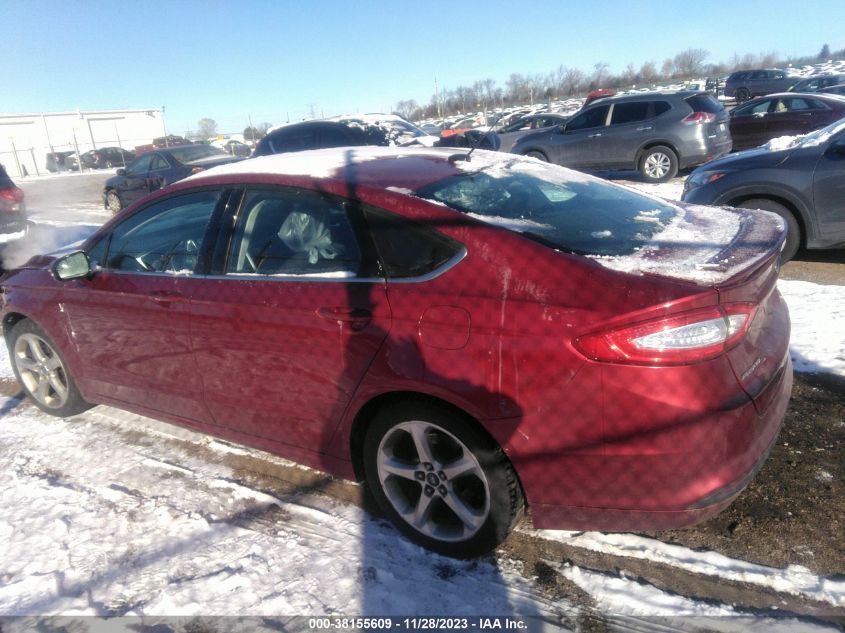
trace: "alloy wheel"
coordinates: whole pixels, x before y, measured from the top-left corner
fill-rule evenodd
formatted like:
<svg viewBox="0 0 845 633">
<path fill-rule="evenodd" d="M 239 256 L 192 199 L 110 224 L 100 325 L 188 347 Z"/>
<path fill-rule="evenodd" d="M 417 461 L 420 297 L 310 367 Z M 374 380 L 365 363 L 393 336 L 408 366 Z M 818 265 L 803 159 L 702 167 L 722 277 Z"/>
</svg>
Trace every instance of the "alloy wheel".
<svg viewBox="0 0 845 633">
<path fill-rule="evenodd" d="M 454 542 L 469 539 L 481 529 L 490 514 L 490 494 L 488 480 L 476 457 L 459 439 L 444 429 L 430 422 L 408 421 L 396 425 L 385 434 L 379 445 L 376 459 L 379 482 L 387 499 L 402 519 L 423 535 L 441 541 Z"/>
<path fill-rule="evenodd" d="M 67 376 L 63 363 L 55 350 L 43 338 L 31 333 L 21 335 L 15 342 L 13 358 L 17 370 L 24 386 L 34 399 L 43 406 L 52 409 L 61 408 L 68 401 L 69 389 Z"/>
<path fill-rule="evenodd" d="M 644 162 L 644 170 L 648 178 L 656 180 L 664 178 L 669 172 L 671 168 L 671 158 L 662 152 L 654 152 L 647 157 Z"/>
</svg>

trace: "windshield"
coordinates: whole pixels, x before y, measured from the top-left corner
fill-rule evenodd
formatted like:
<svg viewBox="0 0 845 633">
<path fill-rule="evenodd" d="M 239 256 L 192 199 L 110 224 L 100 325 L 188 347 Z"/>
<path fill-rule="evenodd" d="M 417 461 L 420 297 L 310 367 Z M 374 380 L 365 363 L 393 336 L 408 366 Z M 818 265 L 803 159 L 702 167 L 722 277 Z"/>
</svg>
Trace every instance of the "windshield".
<svg viewBox="0 0 845 633">
<path fill-rule="evenodd" d="M 518 232 L 531 239 L 558 250 L 587 255 L 609 256 L 630 254 L 643 246 L 657 233 L 663 230 L 679 211 L 666 203 L 566 169 L 531 160 L 511 159 L 487 166 L 477 171 L 450 177 L 418 190 L 416 195 L 446 205 L 471 217 Z"/>
<path fill-rule="evenodd" d="M 169 150 L 172 156 L 181 163 L 188 163 L 209 157 L 224 156 L 228 156 L 225 152 L 217 148 L 205 145 L 192 145 L 173 148 Z"/>
</svg>

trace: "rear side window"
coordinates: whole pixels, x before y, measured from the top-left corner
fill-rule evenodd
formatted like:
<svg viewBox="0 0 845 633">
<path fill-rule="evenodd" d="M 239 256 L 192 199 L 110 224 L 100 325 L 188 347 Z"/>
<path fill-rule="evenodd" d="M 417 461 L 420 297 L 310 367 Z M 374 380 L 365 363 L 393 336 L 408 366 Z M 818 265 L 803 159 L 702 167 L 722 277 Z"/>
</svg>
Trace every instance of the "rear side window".
<svg viewBox="0 0 845 633">
<path fill-rule="evenodd" d="M 383 271 L 388 279 L 412 278 L 426 275 L 435 271 L 464 250 L 463 245 L 431 228 L 382 210 L 367 208 L 364 213 L 383 266 Z"/>
<path fill-rule="evenodd" d="M 714 97 L 708 94 L 697 94 L 686 98 L 685 100 L 694 112 L 705 112 L 715 114 L 720 114 L 724 109 L 720 102 Z"/>
<path fill-rule="evenodd" d="M 274 137 L 268 140 L 273 153 L 281 153 L 285 152 L 306 150 L 315 148 L 315 134 L 313 129 L 309 128 L 308 129 L 288 130 L 273 136 Z"/>
<path fill-rule="evenodd" d="M 614 105 L 613 111 L 611 117 L 611 125 L 623 124 L 643 121 L 649 118 L 650 103 L 646 101 L 640 102 L 618 103 Z"/>
<path fill-rule="evenodd" d="M 604 126 L 606 121 L 610 105 L 601 105 L 581 113 L 573 118 L 566 126 L 566 130 L 577 130 L 586 129 Z"/>
</svg>

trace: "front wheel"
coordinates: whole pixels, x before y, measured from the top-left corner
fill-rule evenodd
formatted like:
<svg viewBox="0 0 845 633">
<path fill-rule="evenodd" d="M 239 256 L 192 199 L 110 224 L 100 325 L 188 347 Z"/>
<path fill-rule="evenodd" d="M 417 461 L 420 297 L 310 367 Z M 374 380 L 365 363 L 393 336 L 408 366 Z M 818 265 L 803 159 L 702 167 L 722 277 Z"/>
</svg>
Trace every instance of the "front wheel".
<svg viewBox="0 0 845 633">
<path fill-rule="evenodd" d="M 654 183 L 664 182 L 676 176 L 678 172 L 678 160 L 674 152 L 666 146 L 655 146 L 645 151 L 640 160 L 639 166 L 639 170 L 646 181 Z"/>
<path fill-rule="evenodd" d="M 82 398 L 56 346 L 38 326 L 30 320 L 25 319 L 18 322 L 11 330 L 9 346 L 14 373 L 27 394 L 39 409 L 59 417 L 67 417 L 83 412 L 92 406 Z"/>
<path fill-rule="evenodd" d="M 787 230 L 787 234 L 784 248 L 780 256 L 780 261 L 782 265 L 794 258 L 800 248 L 801 242 L 801 230 L 797 220 L 792 211 L 785 206 L 773 200 L 761 198 L 752 198 L 742 202 L 737 206 L 741 208 L 752 209 L 760 209 L 778 214 L 784 220 Z"/>
<path fill-rule="evenodd" d="M 122 203 L 118 194 L 115 190 L 109 190 L 106 196 L 106 201 L 108 209 L 113 213 L 118 213 L 123 207 Z"/>
<path fill-rule="evenodd" d="M 475 422 L 446 409 L 424 403 L 412 404 L 393 405 L 379 412 L 368 430 L 364 441 L 363 454 L 366 480 L 379 507 L 407 537 L 431 550 L 451 557 L 466 558 L 481 555 L 491 551 L 505 539 L 523 510 L 522 491 L 513 468 L 501 449 L 477 427 Z"/>
<path fill-rule="evenodd" d="M 741 103 L 746 101 L 750 99 L 750 93 L 748 89 L 744 88 L 740 88 L 736 90 L 735 98 L 737 103 Z"/>
</svg>

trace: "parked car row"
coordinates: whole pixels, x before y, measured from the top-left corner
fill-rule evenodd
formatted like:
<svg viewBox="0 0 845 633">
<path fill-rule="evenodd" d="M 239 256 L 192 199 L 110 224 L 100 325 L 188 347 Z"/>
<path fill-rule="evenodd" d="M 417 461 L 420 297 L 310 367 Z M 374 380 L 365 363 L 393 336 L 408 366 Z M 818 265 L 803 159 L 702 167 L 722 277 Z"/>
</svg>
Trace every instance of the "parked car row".
<svg viewBox="0 0 845 633">
<path fill-rule="evenodd" d="M 24 192 L 15 185 L 2 164 L 0 164 L 0 235 L 6 236 L 25 231 L 27 226 L 26 219 L 26 209 Z"/>
</svg>

